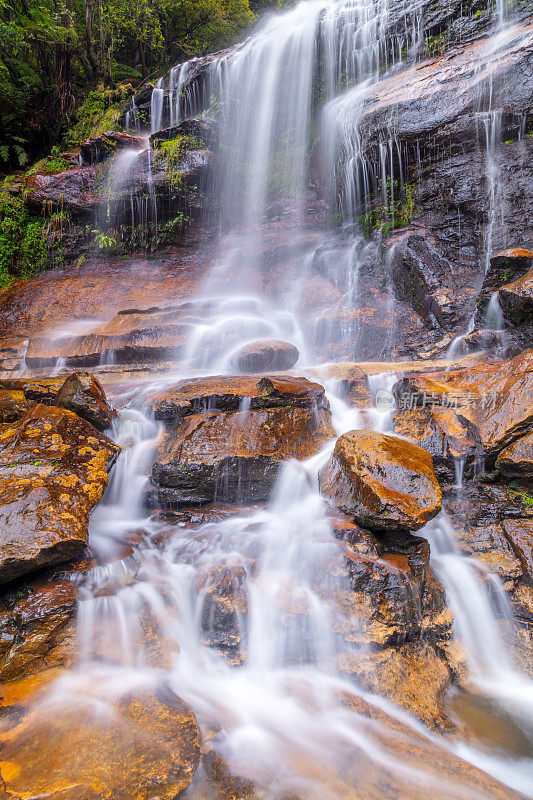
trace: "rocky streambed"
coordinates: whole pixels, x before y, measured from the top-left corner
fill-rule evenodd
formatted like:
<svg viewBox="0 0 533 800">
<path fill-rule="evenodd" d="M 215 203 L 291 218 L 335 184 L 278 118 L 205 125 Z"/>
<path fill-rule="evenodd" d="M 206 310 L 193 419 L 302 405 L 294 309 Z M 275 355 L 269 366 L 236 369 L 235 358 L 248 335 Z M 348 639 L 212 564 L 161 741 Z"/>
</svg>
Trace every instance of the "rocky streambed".
<svg viewBox="0 0 533 800">
<path fill-rule="evenodd" d="M 200 646 L 219 654 L 233 673 L 253 668 L 257 580 L 274 582 L 259 589 L 268 596 L 276 582 L 263 563 L 277 500 L 269 501 L 277 481 L 296 496 L 303 491 L 290 475 L 279 481 L 288 459 L 295 459 L 312 498 L 321 487 L 326 538 L 311 532 L 306 546 L 323 550 L 308 577 L 333 626 L 335 666 L 356 692 L 341 703 L 361 720 L 378 721 L 384 750 L 418 760 L 423 752 L 429 775 L 444 773 L 459 798 L 469 785 L 486 797 L 515 796 L 410 728 L 379 711 L 361 691 L 385 697 L 446 739 L 495 747 L 506 734 L 519 753 L 527 746 L 524 732 L 502 711 L 487 705 L 470 660 L 472 647 L 462 640 L 432 549 L 435 527 L 446 513 L 456 531 L 458 551 L 481 566 L 480 582 L 488 597 L 503 591 L 514 611 L 511 622 L 503 606 L 494 619 L 501 645 L 509 644 L 511 675 L 529 669 L 533 618 L 531 489 L 533 417 L 533 361 L 530 351 L 503 361 L 328 365 L 303 376 L 297 372 L 172 380 L 166 375 L 147 377 L 148 365 L 138 368 L 143 380 L 133 384 L 131 367 L 104 367 L 99 374 L 107 388 L 110 405 L 98 381 L 86 372 L 50 377 L 3 378 L 0 390 L 2 481 L 0 572 L 2 583 L 2 776 L 9 796 L 92 797 L 126 797 L 141 784 L 141 797 L 174 796 L 194 780 L 193 790 L 241 798 L 264 789 L 225 760 L 216 743 L 221 738 L 198 705 L 195 718 L 186 703 L 195 705 L 189 677 L 180 701 L 179 651 L 189 645 L 172 630 L 185 611 L 168 592 L 189 586 L 195 599 Z M 296 665 L 319 664 L 316 611 L 297 579 L 276 593 L 284 657 Z M 135 474 L 120 467 L 139 447 L 139 434 L 119 430 L 135 405 L 162 427 L 140 438 L 151 442 L 148 461 L 136 457 L 142 485 L 123 486 Z M 165 578 L 158 603 L 144 595 L 156 559 L 190 573 Z M 356 426 L 337 440 L 329 398 L 341 397 Z M 101 496 L 117 458 L 111 494 L 100 508 L 91 541 L 88 515 Z M 386 376 L 396 408 L 380 409 L 376 375 Z M 385 782 L 397 786 L 395 768 L 381 764 Z M 104 719 L 93 715 L 97 704 L 108 701 L 114 697 Z M 300 537 L 306 538 L 311 521 L 302 509 Z M 115 508 L 122 511 L 120 537 L 113 533 Z M 107 683 L 115 672 L 125 683 L 118 692 Z M 326 758 L 325 784 L 339 780 Z M 294 547 L 290 533 L 282 529 L 280 547 Z M 322 453 L 320 477 L 310 465 Z M 372 778 L 362 796 L 374 797 Z M 375 432 L 377 417 L 387 433 Z M 411 785 L 404 796 L 419 797 Z M 128 516 L 127 503 L 140 509 Z"/>
<path fill-rule="evenodd" d="M 4 190 L 31 215 L 49 219 L 56 268 L 10 283 L 0 298 L 0 796 L 60 800 L 245 800 L 325 800 L 523 798 L 530 795 L 533 607 L 533 242 L 527 223 L 531 199 L 532 20 L 526 3 L 495 10 L 470 3 L 300 4 L 236 47 L 179 65 L 153 85 L 147 81 L 116 110 L 117 129 L 92 136 L 71 152 L 51 157 L 5 183 Z"/>
</svg>

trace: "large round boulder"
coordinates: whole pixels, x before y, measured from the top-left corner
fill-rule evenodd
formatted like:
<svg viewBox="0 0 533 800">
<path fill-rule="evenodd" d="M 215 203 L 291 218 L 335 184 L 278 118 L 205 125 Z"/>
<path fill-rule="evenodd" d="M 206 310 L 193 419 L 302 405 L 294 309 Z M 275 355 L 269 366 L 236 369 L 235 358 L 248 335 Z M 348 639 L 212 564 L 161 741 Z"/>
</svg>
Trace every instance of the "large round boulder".
<svg viewBox="0 0 533 800">
<path fill-rule="evenodd" d="M 372 431 L 360 430 L 348 432 L 338 439 L 331 457 L 322 472 L 320 478 L 321 490 L 336 506 L 354 517 L 358 523 L 375 530 L 418 530 L 441 510 L 442 494 L 434 472 L 432 458 L 426 450 L 402 439 Z"/>
<path fill-rule="evenodd" d="M 259 340 L 244 346 L 233 355 L 231 361 L 231 366 L 242 373 L 250 373 L 254 374 L 276 370 L 289 370 L 298 362 L 299 352 L 295 346 L 286 342 L 277 340 Z"/>
</svg>

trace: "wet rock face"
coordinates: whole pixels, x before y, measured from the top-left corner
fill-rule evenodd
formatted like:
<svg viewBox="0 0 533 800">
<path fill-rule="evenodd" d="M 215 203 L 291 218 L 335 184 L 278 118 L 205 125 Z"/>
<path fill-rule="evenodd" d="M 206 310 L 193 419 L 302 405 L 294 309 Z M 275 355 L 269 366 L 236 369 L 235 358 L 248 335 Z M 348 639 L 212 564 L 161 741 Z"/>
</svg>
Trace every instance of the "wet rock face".
<svg viewBox="0 0 533 800">
<path fill-rule="evenodd" d="M 202 622 L 203 640 L 208 646 L 220 648 L 231 657 L 242 658 L 244 620 L 248 610 L 248 602 L 246 590 L 246 572 L 242 565 L 218 565 L 198 576 L 197 590 L 203 599 L 201 616 Z"/>
<path fill-rule="evenodd" d="M 509 477 L 528 478 L 533 478 L 533 432 L 532 432 L 518 439 L 502 451 L 499 455 L 496 462 L 496 467 L 500 472 Z"/>
<path fill-rule="evenodd" d="M 157 797 L 163 800 L 173 800 L 185 790 L 192 780 L 200 759 L 199 734 L 193 712 L 167 688 L 133 690 L 111 703 L 93 691 L 87 695 L 87 687 L 81 687 L 85 700 L 66 695 L 49 699 L 44 710 L 37 707 L 20 714 L 3 736 L 2 778 L 11 798 L 45 796 L 53 800 L 128 800 L 132 797 L 142 800 Z M 103 713 L 95 713 L 95 708 L 100 708 Z"/>
<path fill-rule="evenodd" d="M 25 414 L 32 404 L 29 400 L 26 399 L 23 392 L 19 390 L 4 390 L 0 389 L 0 423 L 14 422 Z"/>
<path fill-rule="evenodd" d="M 343 435 L 338 439 L 332 456 L 320 475 L 320 485 L 322 493 L 339 508 L 351 515 L 362 525 L 379 531 L 404 530 L 417 530 L 438 513 L 441 507 L 441 491 L 434 473 L 432 459 L 427 451 L 406 441 L 392 436 L 370 431 L 353 431 Z"/>
<path fill-rule="evenodd" d="M 275 370 L 289 370 L 298 362 L 299 352 L 295 346 L 283 341 L 269 340 L 254 342 L 243 347 L 233 355 L 231 362 L 233 367 L 242 373 L 260 373 Z"/>
<path fill-rule="evenodd" d="M 347 566 L 350 586 L 353 591 L 351 603 L 355 603 L 354 613 L 359 621 L 361 643 L 381 647 L 409 640 L 417 640 L 423 637 L 434 641 L 442 635 L 448 635 L 449 621 L 444 590 L 429 566 L 430 550 L 427 540 L 402 532 L 389 532 L 376 539 L 376 547 L 368 550 L 368 532 L 356 530 L 350 534 L 343 547 Z"/>
<path fill-rule="evenodd" d="M 395 412 L 393 416 L 395 433 L 408 439 L 431 454 L 435 471 L 439 476 L 449 481 L 455 480 L 459 463 L 469 462 L 469 472 L 483 452 L 476 427 L 465 417 L 450 408 L 435 406 L 431 408 L 416 408 L 404 411 Z"/>
<path fill-rule="evenodd" d="M 71 169 L 60 173 L 52 174 L 36 173 L 28 179 L 26 186 L 25 202 L 30 210 L 40 212 L 47 208 L 63 209 L 77 216 L 89 216 L 95 212 L 100 202 L 99 191 L 102 179 L 105 180 L 105 172 L 99 171 L 99 166 L 95 165 Z"/>
<path fill-rule="evenodd" d="M 88 139 L 81 143 L 80 148 L 82 165 L 91 165 L 99 163 L 107 158 L 113 153 L 125 148 L 140 149 L 145 146 L 145 140 L 141 137 L 132 135 L 118 131 L 108 131 L 97 136 Z"/>
<path fill-rule="evenodd" d="M 150 136 L 150 146 L 155 149 L 163 142 L 181 136 L 193 136 L 199 143 L 211 150 L 215 149 L 218 141 L 218 126 L 215 120 L 206 118 L 189 118 L 184 120 L 178 125 L 161 130 Z"/>
<path fill-rule="evenodd" d="M 77 592 L 73 582 L 52 576 L 47 576 L 31 583 L 21 586 L 3 596 L 0 602 L 0 681 L 9 681 L 71 662 L 74 649 L 75 630 L 74 619 Z"/>
<path fill-rule="evenodd" d="M 2 424 L 0 432 L 0 584 L 25 574 L 81 555 L 87 543 L 89 513 L 101 497 L 107 483 L 107 473 L 121 449 L 88 423 L 67 410 L 36 404 L 18 422 Z"/>
<path fill-rule="evenodd" d="M 482 327 L 485 310 L 492 291 L 523 274 L 533 243 L 529 222 L 522 210 L 533 202 L 532 138 L 523 136 L 520 127 L 533 102 L 533 83 L 528 65 L 533 34 L 530 20 L 510 26 L 495 55 L 487 38 L 471 42 L 460 33 L 461 46 L 454 49 L 449 19 L 433 29 L 424 11 L 426 44 L 446 34 L 446 52 L 417 64 L 416 69 L 401 71 L 368 88 L 360 123 L 361 145 L 368 171 L 378 188 L 381 162 L 380 141 L 394 141 L 390 154 L 396 180 L 405 184 L 410 201 L 407 226 L 388 237 L 392 280 L 396 296 L 412 306 L 423 322 L 426 334 L 433 329 L 459 332 L 475 312 L 477 327 Z M 489 156 L 497 173 L 497 208 L 505 210 L 505 225 L 493 225 L 487 167 Z M 518 249 L 501 254 L 483 281 L 488 233 L 495 250 L 516 242 Z M 344 127 L 356 123 L 361 99 L 354 91 L 352 111 L 349 91 L 346 96 Z M 486 153 L 485 126 L 495 131 L 496 147 L 491 157 Z M 459 7 L 434 3 L 427 13 L 456 14 Z M 418 341 L 418 353 L 426 349 L 419 330 L 412 341 Z M 378 210 L 383 201 L 377 188 L 373 201 Z M 514 261 L 512 268 L 502 264 Z M 476 305 L 482 282 L 483 290 Z"/>
<path fill-rule="evenodd" d="M 288 407 L 230 413 L 192 414 L 177 429 L 168 433 L 153 468 L 152 478 L 157 489 L 156 496 L 163 505 L 210 502 L 214 500 L 234 502 L 268 500 L 281 464 L 290 457 L 302 460 L 316 454 L 334 433 L 331 427 L 329 412 L 323 409 Z"/>
<path fill-rule="evenodd" d="M 244 406 L 253 410 L 284 407 L 307 408 L 317 407 L 328 411 L 329 405 L 326 399 L 323 386 L 319 384 L 300 377 L 284 376 L 270 376 L 259 379 L 255 376 L 229 377 L 223 376 L 207 377 L 181 381 L 151 398 L 151 408 L 156 419 L 178 422 L 188 415 L 205 411 L 237 411 Z"/>
<path fill-rule="evenodd" d="M 114 414 L 107 401 L 105 393 L 99 381 L 92 375 L 86 372 L 75 372 L 67 378 L 58 392 L 54 400 L 54 404 L 71 411 L 90 422 L 99 430 L 103 431 L 109 428 L 112 422 Z"/>
<path fill-rule="evenodd" d="M 533 328 L 533 268 L 524 276 L 508 284 L 502 286 L 498 293 L 499 302 L 503 312 L 505 320 L 510 326 Z"/>
<path fill-rule="evenodd" d="M 533 422 L 533 351 L 529 350 L 511 360 L 488 364 L 480 364 L 467 369 L 463 369 L 409 376 L 400 380 L 393 389 L 399 408 L 452 408 L 459 419 L 464 418 L 470 425 L 465 424 L 481 447 L 491 467 L 499 452 L 514 440 L 529 431 Z"/>
<path fill-rule="evenodd" d="M 533 512 L 528 494 L 498 483 L 478 482 L 466 483 L 460 492 L 445 492 L 443 507 L 453 523 L 459 547 L 467 555 L 475 558 L 485 572 L 498 577 L 511 602 L 515 618 L 512 633 L 508 642 L 514 646 L 521 640 L 530 638 L 533 615 L 533 595 L 531 591 L 533 568 Z M 486 578 L 486 591 L 491 593 L 494 585 Z M 504 617 L 507 612 L 497 605 Z M 532 646 L 529 640 L 526 650 Z"/>
</svg>

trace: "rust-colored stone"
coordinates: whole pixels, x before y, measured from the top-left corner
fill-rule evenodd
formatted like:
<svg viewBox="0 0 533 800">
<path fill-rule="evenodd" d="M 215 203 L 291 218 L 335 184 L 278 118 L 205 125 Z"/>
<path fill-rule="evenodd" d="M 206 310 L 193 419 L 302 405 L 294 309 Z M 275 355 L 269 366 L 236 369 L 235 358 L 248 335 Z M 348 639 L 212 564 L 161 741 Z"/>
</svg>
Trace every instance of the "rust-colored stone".
<svg viewBox="0 0 533 800">
<path fill-rule="evenodd" d="M 268 499 L 281 463 L 290 458 L 302 460 L 316 454 L 334 433 L 330 423 L 329 411 L 287 406 L 287 407 L 231 413 L 194 414 L 186 418 L 176 431 L 169 432 L 163 442 L 159 456 L 153 468 L 153 481 L 159 488 L 159 499 L 171 503 L 209 502 L 216 500 L 235 502 L 264 500 Z"/>
<path fill-rule="evenodd" d="M 332 456 L 322 472 L 320 480 L 321 490 L 337 507 L 350 514 L 361 524 L 376 530 L 417 530 L 438 513 L 441 507 L 441 491 L 434 473 L 432 459 L 427 451 L 402 439 L 371 431 L 353 431 L 342 436 L 338 439 Z"/>
<path fill-rule="evenodd" d="M 68 376 L 54 399 L 54 404 L 71 411 L 90 422 L 101 431 L 108 429 L 112 422 L 114 414 L 113 410 L 108 404 L 104 390 L 98 380 L 88 372 L 77 372 Z"/>
<path fill-rule="evenodd" d="M 479 434 L 479 440 L 489 460 L 493 460 L 497 453 L 516 438 L 528 431 L 533 422 L 533 350 L 529 350 L 508 361 L 481 364 L 465 369 L 405 377 L 395 385 L 394 392 L 400 407 L 404 406 L 406 401 L 420 407 L 430 404 L 452 407 L 475 426 Z"/>
<path fill-rule="evenodd" d="M 5 790 L 13 800 L 41 796 L 56 800 L 147 800 L 156 797 L 165 800 L 173 800 L 191 783 L 200 759 L 199 734 L 192 711 L 168 689 L 162 687 L 156 691 L 148 689 L 132 691 L 113 703 L 108 702 L 94 690 L 94 698 L 84 692 L 79 699 L 62 695 L 54 702 L 53 697 L 48 700 L 45 708 L 31 708 L 9 726 L 9 718 L 0 733 L 2 756 L 0 768 Z"/>
<path fill-rule="evenodd" d="M 31 571 L 81 555 L 87 543 L 89 513 L 100 498 L 107 484 L 107 473 L 121 449 L 91 425 L 68 410 L 36 404 L 16 423 L 0 426 L 0 582 L 5 582 Z"/>
<path fill-rule="evenodd" d="M 499 471 L 505 475 L 512 477 L 529 478 L 533 477 L 533 430 L 532 432 L 516 440 L 503 450 L 499 455 L 496 462 L 496 466 Z"/>
</svg>

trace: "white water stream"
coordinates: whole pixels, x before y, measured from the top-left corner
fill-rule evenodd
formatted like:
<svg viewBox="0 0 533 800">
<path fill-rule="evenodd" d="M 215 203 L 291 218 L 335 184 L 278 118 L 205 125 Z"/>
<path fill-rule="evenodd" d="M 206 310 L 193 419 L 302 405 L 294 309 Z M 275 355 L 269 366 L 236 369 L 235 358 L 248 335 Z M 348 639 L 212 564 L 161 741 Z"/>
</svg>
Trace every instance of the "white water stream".
<svg viewBox="0 0 533 800">
<path fill-rule="evenodd" d="M 318 485 L 318 472 L 331 453 L 333 441 L 307 463 L 289 462 L 282 467 L 268 508 L 250 509 L 194 525 L 143 515 L 142 501 L 160 428 L 144 413 L 139 395 L 122 414 L 112 433 L 123 448 L 104 500 L 91 519 L 90 544 L 100 563 L 81 579 L 78 623 L 79 659 L 76 671 L 57 688 L 74 692 L 91 682 L 109 686 L 110 696 L 133 679 L 165 679 L 193 709 L 203 730 L 214 730 L 213 746 L 235 772 L 260 786 L 264 800 L 367 798 L 488 798 L 497 796 L 468 786 L 447 762 L 456 752 L 525 795 L 533 789 L 524 761 L 509 754 L 490 754 L 433 733 L 382 698 L 367 693 L 339 671 L 339 660 L 362 654 L 351 642 L 360 621 L 344 611 L 339 599 L 347 589 L 342 551 L 336 542 Z M 202 288 L 201 299 L 212 301 L 211 313 L 196 325 L 178 371 L 228 372 L 236 347 L 256 338 L 281 338 L 298 346 L 304 367 L 315 362 L 314 344 L 299 327 L 294 310 L 312 259 L 330 243 L 326 234 L 306 240 L 313 227 L 306 219 L 312 157 L 308 149 L 316 91 L 327 105 L 323 140 L 330 169 L 340 147 L 350 168 L 340 203 L 348 226 L 364 206 L 368 177 L 357 165 L 361 158 L 357 126 L 347 129 L 342 91 L 351 84 L 375 81 L 382 70 L 396 67 L 407 49 L 418 44 L 417 2 L 405 4 L 404 24 L 387 33 L 393 0 L 308 0 L 281 17 L 275 15 L 236 53 L 214 64 L 211 79 L 221 99 L 221 151 L 226 154 L 218 180 L 224 201 L 222 254 Z M 432 543 L 434 566 L 446 588 L 455 619 L 456 634 L 466 652 L 473 685 L 526 730 L 533 713 L 532 687 L 513 668 L 498 630 L 497 615 L 505 611 L 502 591 L 491 585 L 501 607 L 495 609 L 475 564 L 458 552 L 449 522 L 442 516 L 421 532 Z M 281 235 L 296 276 L 293 286 L 276 293 L 265 276 L 266 231 L 262 227 L 279 201 L 290 209 L 291 226 Z M 357 231 L 338 255 L 334 273 L 343 305 L 357 302 L 359 266 L 366 246 Z M 231 590 L 232 607 L 223 629 L 228 639 L 218 641 L 217 609 L 206 593 L 206 585 L 223 575 Z M 329 392 L 336 434 L 363 426 L 361 415 Z M 171 123 L 181 119 L 186 72 L 179 68 L 172 77 Z M 379 431 L 391 430 L 391 408 L 366 413 L 367 424 Z M 163 124 L 163 90 L 159 85 L 152 96 L 152 132 Z M 381 144 L 382 186 L 396 145 L 393 139 Z M 371 380 L 372 393 L 391 391 L 394 375 Z M 146 645 L 148 631 L 155 632 L 155 650 Z M 347 707 L 346 696 L 356 697 L 356 711 Z M 123 166 L 138 156 L 124 154 Z M 361 713 L 362 704 L 376 713 Z"/>
</svg>

